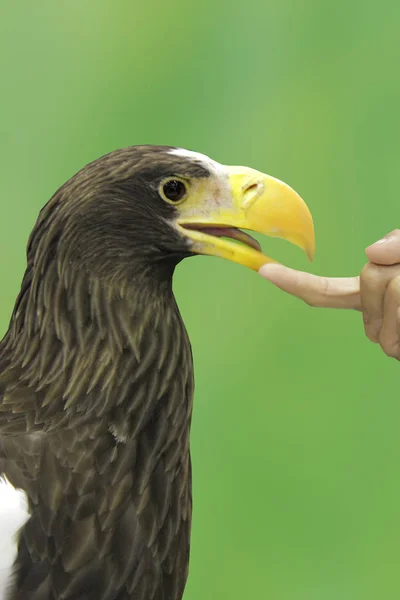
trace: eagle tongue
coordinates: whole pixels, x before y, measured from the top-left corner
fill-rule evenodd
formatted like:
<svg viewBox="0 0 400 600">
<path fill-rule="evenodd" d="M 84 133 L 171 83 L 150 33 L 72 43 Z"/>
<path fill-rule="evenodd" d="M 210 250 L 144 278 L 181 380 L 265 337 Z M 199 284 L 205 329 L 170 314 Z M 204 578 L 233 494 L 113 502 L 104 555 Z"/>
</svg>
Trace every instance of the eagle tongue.
<svg viewBox="0 0 400 600">
<path fill-rule="evenodd" d="M 258 251 L 261 251 L 261 246 L 258 241 L 254 239 L 251 235 L 239 229 L 232 227 L 202 227 L 201 231 L 207 234 L 212 235 L 216 237 L 225 237 L 233 239 L 243 243 L 248 246 Z"/>
</svg>

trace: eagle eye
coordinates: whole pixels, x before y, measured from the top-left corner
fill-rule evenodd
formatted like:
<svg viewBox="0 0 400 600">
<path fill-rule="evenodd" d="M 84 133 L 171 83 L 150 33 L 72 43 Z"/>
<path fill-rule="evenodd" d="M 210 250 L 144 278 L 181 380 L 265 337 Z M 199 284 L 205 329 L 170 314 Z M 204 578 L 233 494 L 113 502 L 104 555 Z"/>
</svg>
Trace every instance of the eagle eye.
<svg viewBox="0 0 400 600">
<path fill-rule="evenodd" d="M 160 194 L 164 200 L 170 203 L 177 203 L 183 200 L 187 193 L 187 187 L 184 181 L 180 179 L 176 178 L 171 178 L 161 183 Z"/>
</svg>

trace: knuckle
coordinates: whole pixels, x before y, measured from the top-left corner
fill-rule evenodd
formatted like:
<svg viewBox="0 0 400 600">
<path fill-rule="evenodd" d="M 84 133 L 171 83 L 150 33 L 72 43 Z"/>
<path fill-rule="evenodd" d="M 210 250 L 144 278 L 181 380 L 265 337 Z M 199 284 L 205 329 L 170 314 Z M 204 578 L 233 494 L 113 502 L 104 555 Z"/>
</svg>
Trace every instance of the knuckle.
<svg viewBox="0 0 400 600">
<path fill-rule="evenodd" d="M 320 281 L 320 293 L 323 295 L 327 294 L 329 292 L 330 288 L 330 281 L 328 277 L 322 277 Z"/>
<path fill-rule="evenodd" d="M 304 302 L 308 305 L 312 307 L 317 308 L 326 307 L 327 305 L 327 301 L 326 299 L 323 295 L 320 294 L 316 295 L 308 295 L 303 297 Z"/>
<path fill-rule="evenodd" d="M 326 306 L 327 302 L 326 297 L 328 296 L 330 288 L 330 283 L 329 278 L 325 277 L 321 277 L 319 280 L 318 291 L 312 294 L 307 294 L 304 298 L 305 302 L 310 306 L 315 307 L 322 307 Z"/>
<path fill-rule="evenodd" d="M 367 285 L 370 283 L 375 281 L 381 277 L 382 269 L 381 267 L 373 263 L 367 263 L 363 268 L 360 275 L 360 280 L 362 284 Z"/>
</svg>

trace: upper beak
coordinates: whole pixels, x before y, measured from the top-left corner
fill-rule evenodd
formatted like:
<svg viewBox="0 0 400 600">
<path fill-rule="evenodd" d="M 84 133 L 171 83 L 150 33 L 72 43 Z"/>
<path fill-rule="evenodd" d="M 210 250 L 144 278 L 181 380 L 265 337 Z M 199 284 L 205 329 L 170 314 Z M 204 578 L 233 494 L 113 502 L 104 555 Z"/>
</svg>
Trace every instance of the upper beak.
<svg viewBox="0 0 400 600">
<path fill-rule="evenodd" d="M 224 228 L 240 228 L 288 240 L 303 249 L 312 261 L 315 249 L 314 228 L 311 214 L 306 204 L 292 188 L 277 179 L 246 167 L 227 167 L 229 188 L 227 197 L 213 202 L 209 209 L 203 205 L 201 212 L 193 211 L 193 205 L 186 215 L 182 214 L 177 223 L 186 229 L 185 233 L 192 241 L 192 250 L 197 253 L 219 256 L 244 265 L 257 271 L 263 264 L 274 261 L 255 248 L 256 242 L 250 247 L 227 240 L 208 233 L 206 229 L 220 228 L 220 235 L 224 235 Z M 245 234 L 230 236 L 246 242 Z"/>
</svg>

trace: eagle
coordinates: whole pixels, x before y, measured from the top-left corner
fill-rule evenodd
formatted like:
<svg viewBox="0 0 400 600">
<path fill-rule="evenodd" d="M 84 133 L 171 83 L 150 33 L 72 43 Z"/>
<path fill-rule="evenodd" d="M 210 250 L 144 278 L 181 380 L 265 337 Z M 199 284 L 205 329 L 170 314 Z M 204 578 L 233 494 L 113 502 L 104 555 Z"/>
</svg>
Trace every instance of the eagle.
<svg viewBox="0 0 400 600">
<path fill-rule="evenodd" d="M 283 182 L 250 168 L 225 166 L 197 152 L 164 146 L 134 146 L 114 151 L 85 166 L 62 186 L 42 209 L 28 241 L 26 270 L 6 334 L 0 344 L 0 471 L 4 478 L 0 485 L 1 541 L 11 543 L 0 562 L 3 597 L 12 600 L 181 600 L 188 574 L 192 503 L 192 477 L 189 442 L 194 384 L 191 345 L 172 290 L 173 271 L 181 260 L 198 254 L 216 256 L 238 263 L 256 271 L 270 259 L 262 254 L 260 244 L 243 229 L 283 238 L 303 248 L 311 259 L 314 252 L 314 229 L 310 211 L 297 193 Z"/>
</svg>

